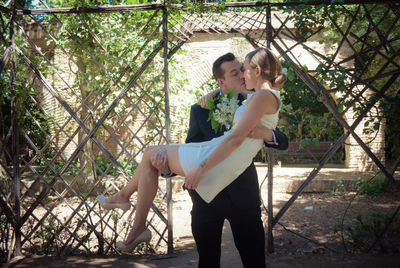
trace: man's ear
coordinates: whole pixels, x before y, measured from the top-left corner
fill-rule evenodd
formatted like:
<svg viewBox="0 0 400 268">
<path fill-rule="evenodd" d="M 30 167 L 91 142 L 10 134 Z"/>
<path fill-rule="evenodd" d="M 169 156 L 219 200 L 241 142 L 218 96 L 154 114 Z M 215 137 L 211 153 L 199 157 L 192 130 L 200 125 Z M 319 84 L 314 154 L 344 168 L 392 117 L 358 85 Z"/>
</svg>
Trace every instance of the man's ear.
<svg viewBox="0 0 400 268">
<path fill-rule="evenodd" d="M 217 82 L 221 89 L 225 84 L 225 80 L 223 78 L 219 78 L 218 77 Z"/>
</svg>

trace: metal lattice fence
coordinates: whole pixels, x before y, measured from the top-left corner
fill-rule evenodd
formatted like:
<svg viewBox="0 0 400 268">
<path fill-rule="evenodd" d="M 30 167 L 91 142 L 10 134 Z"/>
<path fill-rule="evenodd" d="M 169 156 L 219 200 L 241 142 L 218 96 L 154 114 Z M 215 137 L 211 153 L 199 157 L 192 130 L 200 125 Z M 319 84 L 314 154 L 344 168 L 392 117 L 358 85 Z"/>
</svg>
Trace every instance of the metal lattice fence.
<svg viewBox="0 0 400 268">
<path fill-rule="evenodd" d="M 115 251 L 114 245 L 117 238 L 125 237 L 134 210 L 124 215 L 100 210 L 95 199 L 96 195 L 102 193 L 110 194 L 118 190 L 128 181 L 141 157 L 144 147 L 168 143 L 168 91 L 166 87 L 168 76 L 168 59 L 186 39 L 177 35 L 167 32 L 168 23 L 162 5 L 146 10 L 134 7 L 129 13 L 90 13 L 74 14 L 74 19 L 55 10 L 44 15 L 29 15 L 10 21 L 15 29 L 16 35 L 12 37 L 14 41 L 7 49 L 13 51 L 10 60 L 13 65 L 3 71 L 12 85 L 25 79 L 27 88 L 13 88 L 17 91 L 31 90 L 37 94 L 33 95 L 17 93 L 28 106 L 17 112 L 25 114 L 19 122 L 13 121 L 2 144 L 2 167 L 5 172 L 5 181 L 18 181 L 18 194 L 12 190 L 12 184 L 2 188 L 3 207 L 15 202 L 20 208 L 17 226 L 13 223 L 12 228 L 21 230 L 21 244 L 25 248 L 51 253 L 84 251 L 88 252 L 111 253 Z M 148 224 L 156 235 L 152 244 L 154 249 L 162 247 L 172 249 L 172 238 L 165 236 L 168 232 L 168 205 L 171 201 L 166 188 L 161 187 L 148 218 Z M 15 140 L 11 140 L 18 132 L 18 123 L 30 124 Z M 131 17 L 141 18 L 142 25 L 132 22 Z M 101 31 L 121 26 L 119 31 Z M 22 149 L 29 153 L 23 157 L 18 152 Z M 125 48 L 114 49 L 118 43 Z M 7 215 L 15 215 L 7 210 Z"/>
<path fill-rule="evenodd" d="M 195 32 L 239 33 L 254 47 L 262 46 L 274 48 L 283 60 L 290 61 L 294 71 L 322 101 L 346 132 L 323 157 L 298 190 L 276 215 L 272 216 L 272 168 L 269 174 L 268 202 L 269 206 L 269 246 L 272 250 L 272 228 L 335 152 L 351 135 L 389 180 L 393 180 L 393 174 L 365 143 L 354 130 L 381 100 L 389 97 L 400 75 L 399 18 L 399 5 L 383 1 L 352 1 L 334 4 L 314 3 L 303 7 L 325 13 L 330 28 L 339 34 L 332 44 L 332 51 L 327 55 L 307 45 L 305 41 L 323 33 L 326 26 L 308 28 L 299 22 L 296 33 L 288 25 L 301 21 L 297 14 L 289 12 L 289 8 L 299 3 L 229 3 L 222 14 L 211 13 L 200 16 L 191 13 L 180 5 L 165 6 L 161 4 L 120 6 L 93 8 L 49 8 L 23 11 L 14 0 L 12 6 L 1 8 L 3 43 L 1 47 L 3 56 L 0 68 L 2 73 L 1 87 L 9 92 L 9 114 L 3 112 L 4 124 L 0 146 L 1 182 L 0 202 L 1 208 L 1 247 L 6 253 L 14 246 L 18 255 L 22 250 L 69 254 L 78 252 L 110 254 L 116 252 L 115 241 L 126 236 L 135 209 L 123 215 L 116 211 L 101 211 L 94 197 L 101 193 L 111 194 L 121 188 L 131 176 L 146 146 L 169 143 L 170 137 L 168 60 Z M 172 251 L 171 181 L 165 187 L 161 184 L 147 221 L 154 235 L 151 243 L 156 250 L 167 248 Z M 322 69 L 334 77 L 345 76 L 346 88 L 322 83 Z M 314 70 L 305 69 L 297 55 L 298 49 L 314 58 L 319 67 Z M 344 114 L 355 107 L 360 111 L 350 124 Z M 329 15 L 339 11 L 346 15 L 349 19 L 344 22 Z M 378 36 L 379 42 L 371 43 L 367 40 L 371 35 Z M 371 14 L 377 10 L 383 14 L 373 21 Z M 360 31 L 359 21 L 367 22 L 368 27 Z M 374 73 L 367 67 L 375 63 Z M 347 56 L 338 58 L 344 49 Z"/>
</svg>

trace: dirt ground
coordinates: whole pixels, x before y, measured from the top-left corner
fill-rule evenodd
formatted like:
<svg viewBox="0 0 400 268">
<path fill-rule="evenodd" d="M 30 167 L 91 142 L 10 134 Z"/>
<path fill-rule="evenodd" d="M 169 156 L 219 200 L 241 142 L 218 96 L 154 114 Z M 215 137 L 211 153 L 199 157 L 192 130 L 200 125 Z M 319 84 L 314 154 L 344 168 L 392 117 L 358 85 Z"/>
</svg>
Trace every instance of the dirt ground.
<svg viewBox="0 0 400 268">
<path fill-rule="evenodd" d="M 281 219 L 274 229 L 273 233 L 275 250 L 278 254 L 289 255 L 295 254 L 322 253 L 332 252 L 331 249 L 340 252 L 355 252 L 359 250 L 364 250 L 373 243 L 374 237 L 369 238 L 363 237 L 365 230 L 371 230 L 370 234 L 379 233 L 379 231 L 374 232 L 370 229 L 372 225 L 371 215 L 377 215 L 377 217 L 392 216 L 400 205 L 400 197 L 399 193 L 385 193 L 375 197 L 362 195 L 358 196 L 354 192 L 340 195 L 335 195 L 330 193 L 308 194 L 301 195 Z M 389 238 L 384 236 L 382 241 L 387 244 L 375 247 L 371 252 L 396 254 L 400 254 L 400 229 L 396 237 Z M 344 229 L 348 226 L 354 227 L 352 232 L 356 232 L 357 215 L 361 215 L 365 229 L 354 234 L 354 236 L 358 235 L 360 240 L 358 243 L 349 237 L 347 232 L 344 233 L 345 241 L 345 247 L 344 247 L 340 230 L 341 222 L 344 221 Z M 393 227 L 400 228 L 400 214 L 398 213 L 392 225 Z M 320 243 L 320 245 L 292 233 L 291 231 Z M 288 197 L 285 193 L 278 196 L 284 200 Z M 278 203 L 273 210 L 277 210 Z M 339 232 L 334 232 L 336 228 Z"/>
<path fill-rule="evenodd" d="M 363 250 L 374 242 L 375 237 L 368 237 L 363 233 L 364 229 L 372 228 L 372 223 L 361 216 L 365 228 L 356 228 L 357 219 L 356 215 L 378 215 L 375 219 L 393 215 L 400 205 L 400 192 L 383 193 L 377 196 L 357 195 L 354 191 L 344 189 L 340 184 L 335 184 L 337 188 L 328 183 L 324 193 L 302 193 L 279 221 L 273 231 L 274 252 L 269 254 L 266 249 L 267 267 L 400 267 L 400 211 L 393 220 L 393 226 L 397 227 L 398 231 L 390 229 L 389 236 L 385 235 L 368 254 L 360 254 L 356 247 Z M 173 210 L 174 242 L 175 250 L 173 254 L 167 255 L 161 255 L 141 256 L 137 254 L 104 257 L 98 256 L 85 257 L 81 256 L 73 256 L 61 259 L 55 257 L 37 256 L 31 256 L 20 259 L 15 259 L 6 266 L 11 267 L 157 267 L 197 267 L 197 254 L 190 228 L 190 217 L 191 201 L 187 193 L 183 191 L 176 191 L 173 196 L 174 201 Z M 306 178 L 312 168 L 303 168 L 294 169 L 280 168 L 274 169 L 274 185 L 277 181 L 273 194 L 273 208 L 274 216 L 293 194 L 285 192 L 290 181 Z M 226 221 L 223 232 L 222 245 L 221 267 L 242 267 L 239 255 L 234 245 L 229 223 Z M 346 179 L 355 179 L 363 176 L 368 178 L 371 174 L 360 174 L 347 170 L 332 168 L 322 170 L 317 179 L 322 180 L 327 178 L 331 180 Z M 353 227 L 354 237 L 361 237 L 356 241 L 349 239 L 349 235 L 344 234 L 345 241 L 343 245 L 341 232 L 334 232 L 342 221 L 348 226 Z M 265 175 L 265 167 L 258 167 L 260 185 Z M 266 207 L 266 183 L 263 183 L 261 192 Z M 176 190 L 180 188 L 180 183 L 178 179 L 174 182 Z M 264 212 L 265 223 L 268 221 Z M 371 232 L 380 234 L 380 231 Z"/>
</svg>

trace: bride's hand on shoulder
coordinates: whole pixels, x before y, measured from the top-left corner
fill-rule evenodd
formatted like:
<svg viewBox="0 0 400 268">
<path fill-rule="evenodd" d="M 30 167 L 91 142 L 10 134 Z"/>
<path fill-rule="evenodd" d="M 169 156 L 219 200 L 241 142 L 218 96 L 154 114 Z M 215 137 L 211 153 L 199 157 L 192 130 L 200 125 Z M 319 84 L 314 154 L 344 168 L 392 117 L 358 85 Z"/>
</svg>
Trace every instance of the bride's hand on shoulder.
<svg viewBox="0 0 400 268">
<path fill-rule="evenodd" d="M 272 130 L 269 129 L 264 126 L 260 123 L 258 123 L 255 128 L 252 129 L 249 133 L 247 137 L 249 138 L 258 139 L 262 139 L 266 141 L 273 141 L 273 137 Z"/>
<path fill-rule="evenodd" d="M 185 179 L 185 187 L 188 189 L 195 190 L 200 182 L 204 175 L 204 168 L 200 166 L 197 166 L 197 167 L 191 170 L 188 174 Z"/>
<path fill-rule="evenodd" d="M 215 90 L 211 92 L 200 98 L 198 102 L 199 102 L 200 107 L 204 109 L 209 109 L 207 105 L 207 100 L 211 100 L 212 99 L 217 95 L 220 90 L 218 89 L 216 90 Z"/>
</svg>

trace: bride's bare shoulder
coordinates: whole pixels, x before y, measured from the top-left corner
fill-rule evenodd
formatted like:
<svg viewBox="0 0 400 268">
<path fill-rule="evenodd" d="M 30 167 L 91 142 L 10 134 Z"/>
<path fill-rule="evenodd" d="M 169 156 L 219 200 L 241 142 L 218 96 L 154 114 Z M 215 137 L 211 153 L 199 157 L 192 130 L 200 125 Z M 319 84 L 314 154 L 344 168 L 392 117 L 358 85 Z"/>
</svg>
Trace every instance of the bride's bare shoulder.
<svg viewBox="0 0 400 268">
<path fill-rule="evenodd" d="M 267 89 L 261 89 L 257 91 L 257 93 L 256 91 L 254 95 L 258 96 L 262 98 L 266 98 L 274 96 L 273 95 L 271 91 Z"/>
<path fill-rule="evenodd" d="M 279 106 L 279 101 L 275 95 L 269 90 L 263 89 L 261 89 L 256 92 L 252 98 L 256 99 L 257 104 L 264 104 L 268 103 L 270 105 L 261 105 L 267 107 L 269 108 L 266 111 L 266 113 L 274 113 Z"/>
</svg>

